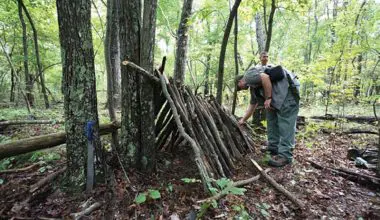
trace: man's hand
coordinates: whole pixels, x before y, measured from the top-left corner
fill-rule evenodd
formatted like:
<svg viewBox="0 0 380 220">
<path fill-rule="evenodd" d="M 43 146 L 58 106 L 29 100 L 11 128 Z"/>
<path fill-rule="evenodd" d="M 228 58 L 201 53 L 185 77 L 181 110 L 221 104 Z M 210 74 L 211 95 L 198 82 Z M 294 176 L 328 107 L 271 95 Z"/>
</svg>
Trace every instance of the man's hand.
<svg viewBox="0 0 380 220">
<path fill-rule="evenodd" d="M 271 98 L 266 100 L 265 99 L 264 105 L 265 109 L 271 109 L 271 103 L 272 99 Z"/>
</svg>

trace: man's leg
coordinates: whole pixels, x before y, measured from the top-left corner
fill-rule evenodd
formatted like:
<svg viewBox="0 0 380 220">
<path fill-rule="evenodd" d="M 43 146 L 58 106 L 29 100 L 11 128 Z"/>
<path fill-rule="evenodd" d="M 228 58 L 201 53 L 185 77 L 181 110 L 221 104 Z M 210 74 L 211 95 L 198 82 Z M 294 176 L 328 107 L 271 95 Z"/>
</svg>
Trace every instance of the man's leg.
<svg viewBox="0 0 380 220">
<path fill-rule="evenodd" d="M 278 152 L 278 147 L 280 142 L 280 138 L 278 126 L 278 122 L 277 111 L 275 110 L 267 110 L 266 113 L 267 123 L 267 127 L 268 149 L 272 154 L 277 154 Z"/>
<path fill-rule="evenodd" d="M 295 142 L 294 143 L 295 138 L 296 126 L 295 128 L 298 113 L 299 109 L 299 105 L 294 99 L 290 93 L 285 100 L 283 106 L 279 112 L 277 116 L 278 116 L 278 123 L 280 139 L 279 148 L 279 155 L 286 158 L 290 163 L 293 157 L 292 152 Z"/>
</svg>

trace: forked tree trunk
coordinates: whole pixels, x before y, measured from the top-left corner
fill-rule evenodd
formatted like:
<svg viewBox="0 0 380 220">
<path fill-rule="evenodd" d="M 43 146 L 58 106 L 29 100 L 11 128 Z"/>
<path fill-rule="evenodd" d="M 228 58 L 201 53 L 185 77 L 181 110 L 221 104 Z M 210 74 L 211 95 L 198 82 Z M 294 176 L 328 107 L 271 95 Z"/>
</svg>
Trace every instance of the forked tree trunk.
<svg viewBox="0 0 380 220">
<path fill-rule="evenodd" d="M 33 20 L 24 4 L 22 0 L 19 0 L 20 3 L 27 17 L 32 28 L 33 34 L 34 43 L 35 47 L 35 51 L 37 66 L 38 74 L 39 75 L 35 77 L 40 79 L 41 89 L 44 98 L 45 108 L 47 109 L 50 107 L 47 93 L 45 84 L 45 80 L 40 59 L 38 42 L 38 38 L 37 31 L 34 24 Z"/>
<path fill-rule="evenodd" d="M 18 8 L 19 18 L 22 26 L 23 40 L 23 53 L 24 75 L 25 87 L 26 95 L 29 105 L 32 106 L 34 105 L 33 86 L 32 77 L 29 71 L 28 60 L 28 52 L 27 33 L 26 26 L 23 15 L 22 11 L 22 7 L 21 0 L 18 0 Z"/>
<path fill-rule="evenodd" d="M 91 4 L 90 0 L 79 0 L 75 1 L 67 0 L 57 0 L 57 9 L 59 28 L 59 34 L 62 53 L 63 82 L 64 100 L 64 108 L 66 137 L 67 163 L 67 179 L 69 186 L 78 191 L 83 190 L 82 187 L 86 182 L 85 170 L 87 158 L 87 149 L 88 141 L 86 137 L 85 127 L 87 122 L 91 121 L 96 122 L 93 129 L 94 133 L 93 145 L 98 158 L 103 162 L 106 161 L 102 154 L 99 136 L 99 129 L 97 107 L 97 103 L 94 60 L 94 54 L 91 31 Z"/>
</svg>

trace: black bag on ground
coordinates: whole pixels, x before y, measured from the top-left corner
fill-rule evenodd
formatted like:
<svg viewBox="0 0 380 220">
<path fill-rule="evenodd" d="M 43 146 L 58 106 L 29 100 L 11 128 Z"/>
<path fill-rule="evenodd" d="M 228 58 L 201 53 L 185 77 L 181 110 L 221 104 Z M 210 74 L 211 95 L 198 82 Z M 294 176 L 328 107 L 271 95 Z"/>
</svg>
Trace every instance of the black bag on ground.
<svg viewBox="0 0 380 220">
<path fill-rule="evenodd" d="M 272 68 L 266 68 L 264 71 L 265 73 L 269 75 L 271 82 L 274 82 L 282 80 L 285 76 L 284 71 L 282 67 L 282 66 L 278 65 L 280 66 L 276 66 Z"/>
</svg>

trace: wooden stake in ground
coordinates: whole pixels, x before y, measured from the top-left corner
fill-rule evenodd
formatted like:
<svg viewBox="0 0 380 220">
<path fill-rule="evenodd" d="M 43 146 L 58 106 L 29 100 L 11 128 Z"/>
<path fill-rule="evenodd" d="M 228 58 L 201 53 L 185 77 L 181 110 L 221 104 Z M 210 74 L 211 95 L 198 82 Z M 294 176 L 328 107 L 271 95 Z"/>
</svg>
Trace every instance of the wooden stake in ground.
<svg viewBox="0 0 380 220">
<path fill-rule="evenodd" d="M 290 200 L 294 203 L 300 208 L 303 209 L 305 208 L 305 205 L 293 195 L 283 187 L 283 186 L 279 184 L 271 177 L 266 173 L 264 171 L 256 161 L 251 158 L 250 160 L 259 171 L 264 178 L 277 190 L 283 194 Z"/>
</svg>

